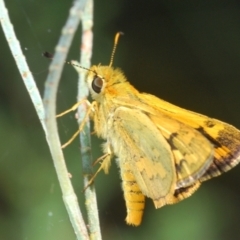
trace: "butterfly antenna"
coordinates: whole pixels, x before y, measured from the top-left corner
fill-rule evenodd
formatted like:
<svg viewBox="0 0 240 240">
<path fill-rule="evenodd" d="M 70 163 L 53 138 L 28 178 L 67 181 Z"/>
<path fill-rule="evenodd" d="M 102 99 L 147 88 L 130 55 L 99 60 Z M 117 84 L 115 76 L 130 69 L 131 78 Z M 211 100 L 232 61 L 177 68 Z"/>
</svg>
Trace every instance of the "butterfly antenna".
<svg viewBox="0 0 240 240">
<path fill-rule="evenodd" d="M 65 63 L 73 66 L 76 67 L 89 71 L 91 71 L 95 73 L 96 72 L 88 68 L 86 68 L 80 65 L 76 64 L 73 63 L 69 61 L 65 61 Z M 53 54 L 52 54 L 48 52 L 44 52 L 42 55 L 47 58 L 52 60 L 53 58 Z"/>
<path fill-rule="evenodd" d="M 115 36 L 113 49 L 112 52 L 111 56 L 110 61 L 109 67 L 111 67 L 113 63 L 114 56 L 116 51 L 116 49 L 120 35 L 123 35 L 123 32 L 118 32 Z"/>
</svg>

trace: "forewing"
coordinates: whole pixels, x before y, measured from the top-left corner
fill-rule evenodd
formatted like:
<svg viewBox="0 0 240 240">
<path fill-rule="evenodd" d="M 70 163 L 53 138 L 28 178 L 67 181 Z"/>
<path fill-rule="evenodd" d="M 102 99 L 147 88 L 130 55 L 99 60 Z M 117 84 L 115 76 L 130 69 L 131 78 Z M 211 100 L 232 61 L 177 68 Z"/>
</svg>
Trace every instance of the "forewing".
<svg viewBox="0 0 240 240">
<path fill-rule="evenodd" d="M 175 164 L 177 179 L 176 189 L 189 186 L 191 185 L 203 175 L 212 163 L 213 157 L 213 147 L 209 140 L 196 130 L 180 122 L 176 119 L 173 119 L 160 113 L 157 115 L 149 115 L 149 117 L 162 135 L 165 137 L 170 146 L 174 156 Z"/>
<path fill-rule="evenodd" d="M 209 140 L 214 148 L 213 153 L 214 157 L 211 165 L 200 179 L 202 181 L 204 181 L 221 174 L 233 168 L 239 163 L 240 159 L 240 131 L 231 125 L 215 119 L 175 106 L 169 103 L 148 94 L 141 94 L 142 99 L 143 98 L 142 102 L 144 106 L 150 103 L 150 102 L 154 102 L 156 104 L 153 104 L 154 109 L 160 111 L 173 119 L 177 119 L 185 125 L 192 127 Z"/>
</svg>

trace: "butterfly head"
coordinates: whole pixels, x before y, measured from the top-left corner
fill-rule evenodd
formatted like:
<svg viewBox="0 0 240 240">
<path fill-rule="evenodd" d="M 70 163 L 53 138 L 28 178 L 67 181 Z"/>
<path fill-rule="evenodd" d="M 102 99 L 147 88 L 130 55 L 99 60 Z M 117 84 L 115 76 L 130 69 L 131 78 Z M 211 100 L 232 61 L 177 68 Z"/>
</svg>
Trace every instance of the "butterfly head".
<svg viewBox="0 0 240 240">
<path fill-rule="evenodd" d="M 87 77 L 87 83 L 93 99 L 97 100 L 107 95 L 111 95 L 113 98 L 115 94 L 117 94 L 117 91 L 119 84 L 126 82 L 126 79 L 123 73 L 119 69 L 115 69 L 112 67 L 108 66 L 94 65 L 96 66 L 92 66 L 88 72 Z"/>
</svg>

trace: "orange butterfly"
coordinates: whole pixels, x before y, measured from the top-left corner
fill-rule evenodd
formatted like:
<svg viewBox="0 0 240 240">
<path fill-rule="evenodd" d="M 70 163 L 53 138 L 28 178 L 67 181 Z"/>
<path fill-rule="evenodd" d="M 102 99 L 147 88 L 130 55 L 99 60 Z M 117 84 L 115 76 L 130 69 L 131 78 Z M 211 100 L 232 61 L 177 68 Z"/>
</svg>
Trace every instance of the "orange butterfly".
<svg viewBox="0 0 240 240">
<path fill-rule="evenodd" d="M 94 123 L 94 129 L 98 137 L 107 140 L 103 148 L 104 156 L 102 160 L 101 168 L 107 173 L 109 169 L 111 159 L 116 155 L 123 183 L 124 196 L 126 203 L 127 212 L 126 223 L 137 226 L 141 223 L 145 202 L 145 197 L 151 198 L 157 209 L 167 204 L 174 204 L 192 195 L 199 187 L 202 182 L 225 172 L 236 166 L 240 159 L 240 131 L 231 125 L 209 117 L 177 107 L 154 96 L 146 93 L 141 93 L 132 86 L 121 71 L 112 67 L 112 61 L 119 35 L 117 33 L 110 66 L 92 66 L 88 71 L 86 80 L 94 101 L 90 104 L 89 113 Z M 82 103 L 78 102 L 75 107 Z"/>
</svg>

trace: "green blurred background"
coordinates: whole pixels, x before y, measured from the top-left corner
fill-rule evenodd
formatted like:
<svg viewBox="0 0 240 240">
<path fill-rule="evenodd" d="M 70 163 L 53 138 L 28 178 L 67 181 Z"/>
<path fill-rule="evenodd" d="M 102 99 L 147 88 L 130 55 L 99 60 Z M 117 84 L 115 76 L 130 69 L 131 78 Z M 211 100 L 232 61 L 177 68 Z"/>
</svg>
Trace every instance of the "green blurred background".
<svg viewBox="0 0 240 240">
<path fill-rule="evenodd" d="M 169 1 L 103 0 L 94 2 L 94 43 L 92 63 L 108 64 L 115 33 L 120 30 L 126 34 L 121 39 L 115 56 L 114 65 L 123 69 L 130 82 L 141 91 L 148 92 L 179 106 L 228 122 L 240 129 L 240 2 L 236 0 Z M 43 131 L 2 32 L 0 38 L 1 63 L 0 81 L 0 239 L 48 240 L 73 240 L 75 236 L 63 203 L 59 186 Z M 190 198 L 178 204 L 155 210 L 151 201 L 148 200 L 142 225 L 137 228 L 126 225 L 124 221 L 126 213 L 118 170 L 114 163 L 108 176 L 101 173 L 97 176 L 96 183 L 99 211 L 103 239 L 168 239 L 212 239 L 240 239 L 240 165 L 228 173 L 204 183 L 200 189 Z M 46 50 L 53 52 L 62 27 L 66 20 L 72 1 L 7 0 L 6 3 L 16 32 L 38 86 L 42 95 L 49 62 L 40 55 Z M 72 67 L 66 65 L 60 82 L 57 107 L 59 113 L 76 103 L 77 87 L 77 75 Z M 84 207 L 82 176 L 78 139 L 64 151 L 69 171 L 73 176 L 72 181 L 82 209 Z M 74 112 L 58 120 L 62 143 L 69 139 L 77 127 Z M 79 40 L 81 32 L 79 29 L 67 59 L 79 59 Z M 93 137 L 93 155 L 95 159 L 101 155 L 100 140 Z"/>
</svg>

